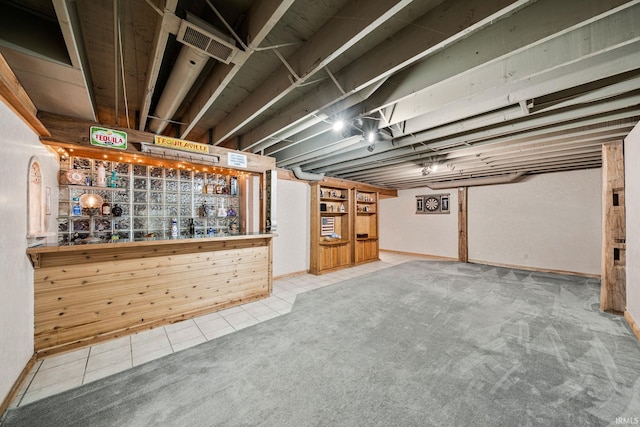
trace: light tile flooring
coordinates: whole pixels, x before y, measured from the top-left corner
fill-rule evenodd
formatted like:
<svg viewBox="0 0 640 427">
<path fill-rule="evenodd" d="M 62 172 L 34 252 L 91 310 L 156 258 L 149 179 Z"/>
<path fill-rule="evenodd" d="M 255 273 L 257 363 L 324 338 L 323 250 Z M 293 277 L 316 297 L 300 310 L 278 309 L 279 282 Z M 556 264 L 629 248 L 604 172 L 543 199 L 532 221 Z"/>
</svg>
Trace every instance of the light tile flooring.
<svg viewBox="0 0 640 427">
<path fill-rule="evenodd" d="M 142 332 L 44 359 L 36 363 L 10 407 L 17 407 L 125 370 L 161 357 L 199 344 L 290 312 L 298 294 L 340 282 L 344 280 L 418 258 L 407 255 L 385 252 L 381 252 L 379 261 L 318 276 L 306 274 L 275 280 L 272 295 L 268 298 L 147 331 Z"/>
</svg>

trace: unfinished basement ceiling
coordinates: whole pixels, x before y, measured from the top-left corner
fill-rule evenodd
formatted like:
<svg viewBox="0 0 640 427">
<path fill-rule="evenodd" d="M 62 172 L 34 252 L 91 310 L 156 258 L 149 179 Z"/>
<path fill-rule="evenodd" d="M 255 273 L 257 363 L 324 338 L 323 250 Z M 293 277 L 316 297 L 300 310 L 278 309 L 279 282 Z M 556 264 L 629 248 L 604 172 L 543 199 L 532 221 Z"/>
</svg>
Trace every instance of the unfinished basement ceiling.
<svg viewBox="0 0 640 427">
<path fill-rule="evenodd" d="M 640 2 L 616 0 L 461 1 L 327 0 L 0 0 L 0 50 L 39 110 L 113 126 L 159 132 L 171 136 L 273 156 L 278 166 L 400 189 L 445 182 L 458 186 L 459 180 L 601 167 L 601 144 L 623 139 L 640 118 Z M 181 32 L 187 24 L 213 44 L 187 51 L 196 59 L 182 60 L 181 51 L 192 49 Z M 201 52 L 209 48 L 231 54 L 228 64 Z M 346 122 L 342 131 L 332 129 L 338 119 Z"/>
</svg>

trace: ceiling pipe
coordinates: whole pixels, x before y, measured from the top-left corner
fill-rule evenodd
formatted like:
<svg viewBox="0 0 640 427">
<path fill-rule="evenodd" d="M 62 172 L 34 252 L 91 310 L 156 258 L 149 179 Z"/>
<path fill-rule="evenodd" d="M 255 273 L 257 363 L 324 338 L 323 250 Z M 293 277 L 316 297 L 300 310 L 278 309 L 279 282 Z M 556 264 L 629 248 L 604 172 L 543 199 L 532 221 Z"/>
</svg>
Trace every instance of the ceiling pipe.
<svg viewBox="0 0 640 427">
<path fill-rule="evenodd" d="M 146 1 L 161 17 L 156 23 L 154 42 L 154 50 L 152 54 L 153 59 L 149 63 L 146 75 L 145 90 L 140 111 L 140 117 L 138 125 L 138 130 L 145 131 L 149 117 L 151 103 L 155 88 L 155 83 L 159 74 L 164 54 L 170 34 L 177 34 L 181 20 L 175 14 L 177 6 L 178 0 L 165 0 L 164 10 L 161 10 L 155 6 L 151 0 Z"/>
<path fill-rule="evenodd" d="M 507 175 L 488 177 L 470 178 L 450 181 L 431 183 L 424 184 L 429 188 L 434 190 L 449 189 L 447 188 L 460 187 L 483 186 L 489 185 L 513 183 L 527 173 L 525 172 L 517 172 Z"/>
<path fill-rule="evenodd" d="M 186 45 L 183 45 L 163 92 L 158 102 L 155 113 L 155 117 L 149 122 L 149 131 L 159 134 L 164 130 L 184 99 L 206 64 L 209 57 L 206 55 Z"/>
<path fill-rule="evenodd" d="M 326 173 L 316 174 L 302 171 L 300 166 L 296 166 L 291 168 L 292 172 L 294 173 L 295 177 L 302 180 L 311 181 L 318 181 L 324 178 L 325 174 Z"/>
</svg>

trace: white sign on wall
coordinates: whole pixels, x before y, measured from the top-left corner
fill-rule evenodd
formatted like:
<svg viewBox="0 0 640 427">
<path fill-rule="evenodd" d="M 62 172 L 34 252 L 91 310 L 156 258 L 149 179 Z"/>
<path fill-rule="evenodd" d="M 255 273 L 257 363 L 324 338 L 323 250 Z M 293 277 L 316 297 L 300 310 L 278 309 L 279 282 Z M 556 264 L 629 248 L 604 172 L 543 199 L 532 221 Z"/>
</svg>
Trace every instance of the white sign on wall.
<svg viewBox="0 0 640 427">
<path fill-rule="evenodd" d="M 243 154 L 235 153 L 228 153 L 228 165 L 234 167 L 239 167 L 246 168 L 247 166 L 247 156 Z"/>
</svg>

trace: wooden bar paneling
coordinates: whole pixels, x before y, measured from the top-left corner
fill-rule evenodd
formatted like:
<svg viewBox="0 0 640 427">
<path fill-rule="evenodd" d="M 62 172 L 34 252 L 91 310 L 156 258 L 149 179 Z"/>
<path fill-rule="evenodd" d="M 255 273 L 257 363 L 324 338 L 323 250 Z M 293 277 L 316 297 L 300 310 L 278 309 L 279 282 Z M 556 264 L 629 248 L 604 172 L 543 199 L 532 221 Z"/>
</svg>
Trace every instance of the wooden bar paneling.
<svg viewBox="0 0 640 427">
<path fill-rule="evenodd" d="M 220 238 L 133 242 L 108 244 L 31 248 L 27 252 L 40 263 L 34 263 L 34 300 L 35 322 L 34 342 L 36 353 L 43 355 L 62 351 L 178 321 L 198 315 L 270 296 L 272 286 L 272 235 L 257 235 Z"/>
</svg>

